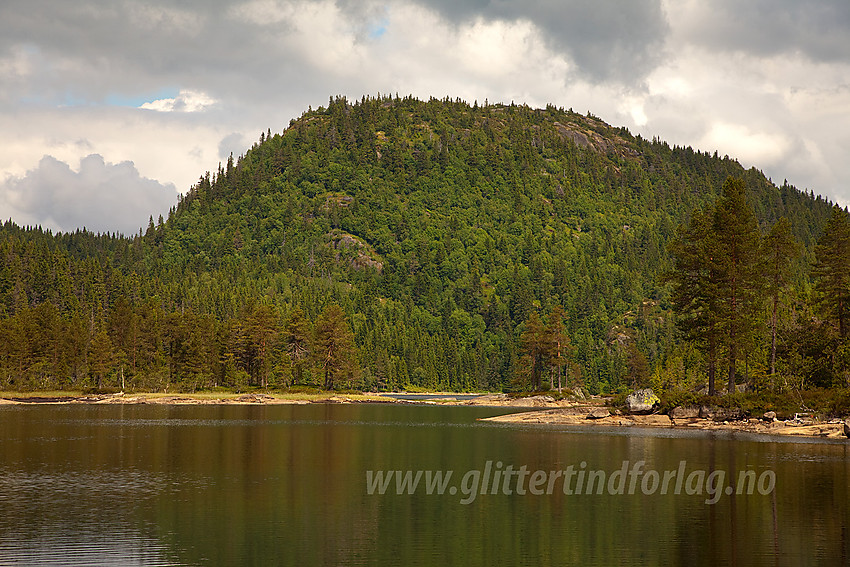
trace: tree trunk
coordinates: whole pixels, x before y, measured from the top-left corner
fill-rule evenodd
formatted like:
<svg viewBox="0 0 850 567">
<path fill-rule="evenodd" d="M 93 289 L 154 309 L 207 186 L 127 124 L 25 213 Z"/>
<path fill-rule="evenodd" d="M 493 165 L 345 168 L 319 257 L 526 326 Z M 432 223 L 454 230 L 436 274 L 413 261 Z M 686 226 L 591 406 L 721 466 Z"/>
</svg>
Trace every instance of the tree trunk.
<svg viewBox="0 0 850 567">
<path fill-rule="evenodd" d="M 734 331 L 730 331 L 729 360 L 728 378 L 727 389 L 727 394 L 735 393 L 736 389 L 735 388 L 736 377 L 735 366 L 737 355 L 737 346 L 735 342 L 736 339 Z"/>
<path fill-rule="evenodd" d="M 715 377 L 716 369 L 716 356 L 715 349 L 716 349 L 714 336 L 709 338 L 708 361 L 709 366 L 708 369 L 708 375 L 709 379 L 708 386 L 708 395 L 713 397 L 716 393 Z"/>
<path fill-rule="evenodd" d="M 735 278 L 733 278 L 732 284 L 732 293 L 730 309 L 729 334 L 728 369 L 727 394 L 732 394 L 736 391 L 735 387 L 737 352 L 737 317 L 738 311 L 737 290 Z"/>
<path fill-rule="evenodd" d="M 562 359 L 561 344 L 560 338 L 557 342 L 557 348 L 558 364 L 556 368 L 558 376 L 558 391 L 560 395 L 562 393 L 561 370 L 564 360 Z"/>
<path fill-rule="evenodd" d="M 770 370 L 771 376 L 775 375 L 776 347 L 776 333 L 777 321 L 778 299 L 778 294 L 773 297 L 773 305 L 771 323 L 771 355 Z"/>
</svg>

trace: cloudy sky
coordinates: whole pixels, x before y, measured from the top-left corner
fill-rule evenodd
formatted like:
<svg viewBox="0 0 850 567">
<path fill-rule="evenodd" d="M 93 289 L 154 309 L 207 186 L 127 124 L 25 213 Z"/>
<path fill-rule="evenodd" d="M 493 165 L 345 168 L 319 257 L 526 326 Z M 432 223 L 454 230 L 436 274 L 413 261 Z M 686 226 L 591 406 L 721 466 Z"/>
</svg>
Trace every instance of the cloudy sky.
<svg viewBox="0 0 850 567">
<path fill-rule="evenodd" d="M 636 133 L 731 156 L 762 170 L 778 184 L 783 180 L 850 205 L 850 3 L 846 0 L 478 0 L 82 0 L 4 0 L 0 5 L 0 219 L 65 231 L 85 226 L 92 230 L 131 233 L 166 211 L 205 171 L 213 171 L 229 154 L 240 155 L 268 128 L 279 133 L 308 107 L 324 106 L 332 94 L 353 98 L 380 93 L 498 102 L 555 105 L 593 114 Z"/>
</svg>

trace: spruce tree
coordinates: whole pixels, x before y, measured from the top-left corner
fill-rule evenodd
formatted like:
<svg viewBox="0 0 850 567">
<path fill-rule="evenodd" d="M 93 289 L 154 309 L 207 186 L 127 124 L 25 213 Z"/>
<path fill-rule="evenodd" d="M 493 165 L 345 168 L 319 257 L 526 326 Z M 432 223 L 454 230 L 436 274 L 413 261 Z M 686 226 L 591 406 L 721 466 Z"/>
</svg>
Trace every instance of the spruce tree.
<svg viewBox="0 0 850 567">
<path fill-rule="evenodd" d="M 284 328 L 283 335 L 283 345 L 290 358 L 293 372 L 293 377 L 296 384 L 302 383 L 304 363 L 310 354 L 310 339 L 312 332 L 309 321 L 300 308 L 296 308 L 292 312 Z"/>
<path fill-rule="evenodd" d="M 685 227 L 679 227 L 670 246 L 670 252 L 674 261 L 673 269 L 663 277 L 672 284 L 671 298 L 677 315 L 676 324 L 687 340 L 694 341 L 698 347 L 705 355 L 708 367 L 708 393 L 713 396 L 716 391 L 715 382 L 718 346 L 720 341 L 720 321 L 718 315 L 718 289 L 719 272 L 714 264 L 711 250 L 716 247 L 712 219 L 714 209 L 710 207 L 704 211 L 697 210 L 691 215 L 690 223 Z"/>
<path fill-rule="evenodd" d="M 331 304 L 325 308 L 318 318 L 315 327 L 315 346 L 314 351 L 317 366 L 321 369 L 324 375 L 324 389 L 332 390 L 343 380 L 349 383 L 359 375 L 359 371 L 353 334 L 349 327 L 342 309 L 336 304 Z"/>
<path fill-rule="evenodd" d="M 836 323 L 841 337 L 845 338 L 850 330 L 848 323 L 848 311 L 850 307 L 850 220 L 846 211 L 836 204 L 815 249 L 815 260 L 811 274 L 814 281 L 815 304 L 826 317 Z"/>
<path fill-rule="evenodd" d="M 850 332 L 850 321 L 847 314 L 850 309 L 850 221 L 847 211 L 836 204 L 815 249 L 815 261 L 811 274 L 814 284 L 814 305 L 827 319 L 837 324 L 839 345 L 833 355 L 845 387 L 850 386 L 850 373 L 847 368 L 848 350 L 847 337 Z"/>
</svg>

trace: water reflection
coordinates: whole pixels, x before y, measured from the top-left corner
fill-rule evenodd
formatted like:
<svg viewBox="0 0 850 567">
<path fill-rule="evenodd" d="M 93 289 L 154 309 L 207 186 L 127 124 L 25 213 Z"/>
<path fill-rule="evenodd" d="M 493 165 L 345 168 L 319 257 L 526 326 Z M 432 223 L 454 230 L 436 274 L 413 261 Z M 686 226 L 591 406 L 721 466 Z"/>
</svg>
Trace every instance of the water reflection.
<svg viewBox="0 0 850 567">
<path fill-rule="evenodd" d="M 8 407 L 0 410 L 0 563 L 143 565 L 175 564 L 382 565 L 564 565 L 832 565 L 847 564 L 850 451 L 846 443 L 801 443 L 687 432 L 496 426 L 474 420 L 494 413 L 494 408 L 314 405 L 310 406 L 72 406 Z M 674 471 L 684 459 L 689 470 L 724 471 L 730 481 L 741 471 L 775 472 L 777 488 L 770 494 L 722 494 L 714 505 L 705 505 L 706 494 L 565 495 L 560 489 L 548 495 L 481 494 L 469 505 L 460 504 L 460 495 L 397 494 L 367 495 L 366 470 L 452 470 L 457 478 L 489 461 L 554 472 L 584 462 L 588 470 L 615 471 L 625 462 L 644 461 L 646 470 Z"/>
</svg>

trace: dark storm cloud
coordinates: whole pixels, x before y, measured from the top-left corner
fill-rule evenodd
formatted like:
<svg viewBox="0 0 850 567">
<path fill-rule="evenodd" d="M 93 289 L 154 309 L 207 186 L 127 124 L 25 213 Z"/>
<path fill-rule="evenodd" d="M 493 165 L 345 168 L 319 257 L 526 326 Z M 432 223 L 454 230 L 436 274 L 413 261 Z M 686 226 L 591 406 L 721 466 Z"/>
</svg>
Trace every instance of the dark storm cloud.
<svg viewBox="0 0 850 567">
<path fill-rule="evenodd" d="M 422 4 L 430 6 L 450 21 L 462 22 L 477 18 L 488 20 L 529 20 L 545 34 L 544 41 L 553 49 L 566 55 L 577 64 L 581 75 L 594 81 L 611 81 L 623 83 L 638 81 L 656 65 L 662 56 L 662 47 L 669 28 L 659 0 L 630 0 L 626 1 L 596 0 L 533 0 L 518 2 L 478 0 L 421 0 Z"/>
<path fill-rule="evenodd" d="M 758 56 L 773 56 L 781 54 L 799 54 L 818 62 L 850 61 L 850 3 L 846 0 L 819 0 L 811 2 L 804 2 L 797 0 L 749 0 L 745 2 L 734 0 L 720 0 L 701 5 L 699 21 L 694 23 L 690 39 L 713 49 L 739 51 Z"/>
<path fill-rule="evenodd" d="M 104 101 L 111 96 L 132 95 L 150 89 L 150 78 L 173 86 L 210 89 L 218 93 L 235 93 L 248 98 L 262 98 L 283 88 L 290 92 L 306 92 L 323 78 L 299 60 L 281 38 L 287 36 L 287 19 L 275 20 L 272 25 L 259 26 L 256 21 L 233 16 L 242 4 L 222 1 L 140 2 L 93 1 L 84 3 L 47 0 L 8 0 L 0 4 L 0 56 L 22 46 L 36 71 L 30 78 L 22 98 L 55 104 Z M 603 1 L 585 0 L 534 0 L 519 2 L 482 2 L 474 0 L 414 0 L 408 3 L 432 9 L 451 25 L 475 20 L 530 21 L 544 34 L 541 41 L 576 64 L 579 75 L 590 80 L 625 83 L 642 78 L 656 64 L 668 28 L 658 0 Z M 361 39 L 380 31 L 382 13 L 403 2 L 368 2 L 337 0 L 337 6 L 348 15 L 352 31 Z M 270 4 L 275 9 L 298 9 L 296 3 L 286 0 Z"/>
<path fill-rule="evenodd" d="M 191 87 L 227 83 L 237 73 L 250 77 L 252 63 L 263 57 L 251 26 L 227 18 L 227 2 L 125 2 L 97 1 L 85 3 L 38 0 L 8 0 L 0 4 L 0 56 L 15 50 L 31 62 L 24 100 L 48 103 L 100 103 L 110 96 L 149 91 L 154 77 L 159 88 L 164 84 Z"/>
</svg>

